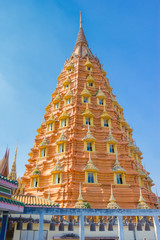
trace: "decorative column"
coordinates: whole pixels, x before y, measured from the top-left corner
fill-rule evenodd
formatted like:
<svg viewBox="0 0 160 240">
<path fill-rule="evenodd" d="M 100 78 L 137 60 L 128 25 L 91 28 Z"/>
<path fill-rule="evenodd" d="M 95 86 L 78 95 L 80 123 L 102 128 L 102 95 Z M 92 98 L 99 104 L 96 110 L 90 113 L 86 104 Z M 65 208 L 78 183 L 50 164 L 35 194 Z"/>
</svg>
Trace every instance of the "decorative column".
<svg viewBox="0 0 160 240">
<path fill-rule="evenodd" d="M 118 216 L 118 232 L 119 240 L 124 240 L 124 236 L 123 223 L 123 217 L 122 216 Z"/>
<path fill-rule="evenodd" d="M 40 214 L 39 225 L 39 238 L 37 239 L 42 240 L 43 240 L 43 213 Z"/>
<path fill-rule="evenodd" d="M 0 236 L 0 240 L 5 240 L 6 238 L 7 227 L 8 221 L 8 213 L 7 212 L 3 212 L 2 223 L 1 222 Z"/>
<path fill-rule="evenodd" d="M 84 227 L 84 216 L 82 213 L 80 216 L 80 225 L 79 230 L 80 240 L 85 240 L 85 236 Z"/>
</svg>

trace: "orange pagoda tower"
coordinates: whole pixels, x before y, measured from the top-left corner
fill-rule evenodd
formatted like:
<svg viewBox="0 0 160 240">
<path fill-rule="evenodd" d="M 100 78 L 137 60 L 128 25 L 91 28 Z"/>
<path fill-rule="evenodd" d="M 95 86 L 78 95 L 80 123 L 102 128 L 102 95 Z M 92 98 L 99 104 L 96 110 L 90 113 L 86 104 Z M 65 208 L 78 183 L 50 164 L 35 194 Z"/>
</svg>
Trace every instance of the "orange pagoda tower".
<svg viewBox="0 0 160 240">
<path fill-rule="evenodd" d="M 22 184 L 26 195 L 42 197 L 59 203 L 61 207 L 85 207 L 88 203 L 93 208 L 155 208 L 157 199 L 151 189 L 153 182 L 149 175 L 142 165 L 142 153 L 135 144 L 132 137 L 132 129 L 126 121 L 123 115 L 123 109 L 117 101 L 107 78 L 104 70 L 97 57 L 94 56 L 89 48 L 82 26 L 82 21 L 80 15 L 80 28 L 75 46 L 70 58 L 66 62 L 62 71 L 58 77 L 58 83 L 56 88 L 52 95 L 51 101 L 45 110 L 44 121 L 38 129 L 38 134 L 35 138 L 35 143 L 29 154 L 29 162 L 26 166 L 26 171 L 22 179 Z"/>
</svg>

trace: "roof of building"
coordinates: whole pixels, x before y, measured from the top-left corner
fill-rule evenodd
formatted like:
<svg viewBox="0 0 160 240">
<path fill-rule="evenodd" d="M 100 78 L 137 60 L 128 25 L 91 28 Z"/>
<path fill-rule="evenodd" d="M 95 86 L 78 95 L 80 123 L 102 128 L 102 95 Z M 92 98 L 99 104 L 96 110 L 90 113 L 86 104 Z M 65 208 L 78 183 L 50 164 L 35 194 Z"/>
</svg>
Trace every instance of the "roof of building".
<svg viewBox="0 0 160 240">
<path fill-rule="evenodd" d="M 0 179 L 7 182 L 15 185 L 18 186 L 18 182 L 8 178 L 2 175 L 0 175 Z"/>
<path fill-rule="evenodd" d="M 23 202 L 12 199 L 4 198 L 5 197 L 0 197 L 0 202 L 1 202 L 14 205 L 23 206 L 24 206 L 24 203 Z"/>
<path fill-rule="evenodd" d="M 48 199 L 42 198 L 36 196 L 24 195 L 13 195 L 13 197 L 16 201 L 20 201 L 23 205 L 28 206 L 38 206 L 53 207 L 59 207 L 59 204 L 54 202 L 54 201 Z"/>
</svg>

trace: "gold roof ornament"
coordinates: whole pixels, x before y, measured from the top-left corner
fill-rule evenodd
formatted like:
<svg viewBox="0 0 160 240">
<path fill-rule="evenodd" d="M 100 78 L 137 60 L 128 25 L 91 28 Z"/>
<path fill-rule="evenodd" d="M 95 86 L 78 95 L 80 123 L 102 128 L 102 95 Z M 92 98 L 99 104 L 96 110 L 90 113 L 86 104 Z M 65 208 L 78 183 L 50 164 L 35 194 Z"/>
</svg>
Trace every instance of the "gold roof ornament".
<svg viewBox="0 0 160 240">
<path fill-rule="evenodd" d="M 61 97 L 59 93 L 58 93 L 54 99 L 53 98 L 53 103 L 57 103 L 61 101 Z"/>
<path fill-rule="evenodd" d="M 96 96 L 102 98 L 106 98 L 105 94 L 103 92 L 100 88 L 100 86 L 98 92 Z"/>
<path fill-rule="evenodd" d="M 55 118 L 54 117 L 52 113 L 46 122 L 46 124 L 49 124 L 55 122 Z"/>
<path fill-rule="evenodd" d="M 46 135 L 43 140 L 39 145 L 39 148 L 47 147 L 49 143 L 50 142 L 46 139 Z"/>
<path fill-rule="evenodd" d="M 66 135 L 65 137 L 64 132 L 62 128 L 62 132 L 59 138 L 56 142 L 58 144 L 66 142 L 67 140 Z"/>
<path fill-rule="evenodd" d="M 104 103 L 104 108 L 103 112 L 101 116 L 101 118 L 112 119 L 111 117 L 107 112 L 105 108 L 105 104 Z"/>
<path fill-rule="evenodd" d="M 110 85 L 108 80 L 106 78 L 106 84 L 108 89 L 111 90 L 113 89 Z"/>
<path fill-rule="evenodd" d="M 69 89 L 67 93 L 65 94 L 64 99 L 67 99 L 73 96 L 73 94 L 71 90 Z"/>
<path fill-rule="evenodd" d="M 59 119 L 60 120 L 64 119 L 69 118 L 69 116 L 65 108 L 64 110 L 60 116 Z"/>
<path fill-rule="evenodd" d="M 112 184 L 111 185 L 111 195 L 109 201 L 109 203 L 107 205 L 107 209 L 120 209 L 120 208 L 116 202 L 116 201 L 113 195 Z"/>
<path fill-rule="evenodd" d="M 123 108 L 122 107 L 119 103 L 117 104 L 119 109 L 122 111 L 123 111 Z"/>
<path fill-rule="evenodd" d="M 120 162 L 118 160 L 118 155 L 116 152 L 116 161 L 114 167 L 112 169 L 113 172 L 119 172 L 123 173 L 127 171 L 124 169 L 124 168 L 120 166 Z"/>
<path fill-rule="evenodd" d="M 32 176 L 36 175 L 40 175 L 41 172 L 40 171 L 38 165 L 38 160 L 36 163 L 36 166 L 31 175 Z"/>
<path fill-rule="evenodd" d="M 58 156 L 57 161 L 54 167 L 51 172 L 51 173 L 54 172 L 61 172 L 62 171 L 62 167 L 59 160 L 59 153 Z"/>
<path fill-rule="evenodd" d="M 63 86 L 65 86 L 71 83 L 71 82 L 69 75 L 63 83 Z"/>
<path fill-rule="evenodd" d="M 84 116 L 93 117 L 94 115 L 90 110 L 88 107 L 88 102 L 86 105 L 86 110 L 81 114 Z"/>
<path fill-rule="evenodd" d="M 142 153 L 139 148 L 135 145 L 135 153 L 139 155 L 142 155 Z"/>
<path fill-rule="evenodd" d="M 118 103 L 114 96 L 112 94 L 111 97 L 112 102 L 113 102 L 118 105 Z"/>
<path fill-rule="evenodd" d="M 145 177 L 145 174 L 141 169 L 140 165 L 137 161 L 137 169 L 139 176 L 144 177 Z"/>
<path fill-rule="evenodd" d="M 96 165 L 93 164 L 93 161 L 91 159 L 91 154 L 89 150 L 89 162 L 88 160 L 86 167 L 85 165 L 84 171 L 88 170 L 89 171 L 98 171 L 98 168 L 94 166 Z"/>
<path fill-rule="evenodd" d="M 117 143 L 117 141 L 113 136 L 111 131 L 111 127 L 109 127 L 109 134 L 106 140 L 106 142 L 111 143 Z"/>
<path fill-rule="evenodd" d="M 15 154 L 13 163 L 11 169 L 10 174 L 9 172 L 8 178 L 9 178 L 14 181 L 17 180 L 16 164 L 17 154 L 17 150 L 18 146 L 16 146 Z"/>
<path fill-rule="evenodd" d="M 69 62 L 67 65 L 66 70 L 73 69 L 74 66 L 73 66 L 72 62 Z"/>
<path fill-rule="evenodd" d="M 93 82 L 91 83 L 95 82 L 95 81 L 91 74 L 89 74 L 86 80 L 88 82 Z"/>
<path fill-rule="evenodd" d="M 96 140 L 91 133 L 90 130 L 89 123 L 88 126 L 88 131 L 86 135 L 83 139 L 85 141 L 90 141 L 88 140 L 92 141 L 95 141 Z"/>
<path fill-rule="evenodd" d="M 128 147 L 132 149 L 136 148 L 135 147 L 135 145 L 130 141 L 128 137 L 127 138 L 128 142 L 129 140 L 128 144 Z"/>
<path fill-rule="evenodd" d="M 101 65 L 101 71 L 104 77 L 106 77 L 107 73 L 106 72 L 103 68 L 103 65 Z"/>
<path fill-rule="evenodd" d="M 85 203 L 82 195 L 81 188 L 81 184 L 80 182 L 79 189 L 79 195 L 76 203 L 75 204 L 75 208 L 85 208 Z"/>
<path fill-rule="evenodd" d="M 82 92 L 81 93 L 82 96 L 91 96 L 91 94 L 87 88 L 86 89 L 86 84 L 84 84 L 84 88 Z"/>
<path fill-rule="evenodd" d="M 140 188 L 140 195 L 139 202 L 137 206 L 137 209 L 150 209 L 150 208 L 145 201 L 142 195 L 141 186 Z"/>
<path fill-rule="evenodd" d="M 85 65 L 85 66 L 90 67 L 92 67 L 92 64 L 89 60 L 88 56 L 87 55 L 87 59 Z"/>
</svg>

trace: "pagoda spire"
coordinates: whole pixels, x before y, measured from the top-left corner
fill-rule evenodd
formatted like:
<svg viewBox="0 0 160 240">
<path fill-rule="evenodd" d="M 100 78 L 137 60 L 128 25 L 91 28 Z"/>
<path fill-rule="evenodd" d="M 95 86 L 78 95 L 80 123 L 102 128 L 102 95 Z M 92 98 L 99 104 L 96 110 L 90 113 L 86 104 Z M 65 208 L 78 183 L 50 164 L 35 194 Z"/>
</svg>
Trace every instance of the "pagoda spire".
<svg viewBox="0 0 160 240">
<path fill-rule="evenodd" d="M 116 201 L 113 195 L 112 184 L 111 185 L 111 195 L 109 201 L 109 203 L 107 205 L 107 209 L 119 209 L 120 208 L 116 202 Z"/>
<path fill-rule="evenodd" d="M 75 203 L 75 208 L 85 208 L 85 205 L 83 197 L 81 191 L 81 184 L 80 182 L 79 189 L 79 194 L 76 204 Z"/>
<path fill-rule="evenodd" d="M 83 31 L 82 22 L 82 16 L 80 11 L 80 26 L 78 36 L 77 38 L 76 45 L 83 44 L 87 45 L 88 47 L 88 45 L 85 35 Z"/>
<path fill-rule="evenodd" d="M 15 181 L 17 178 L 16 164 L 17 155 L 17 151 L 18 145 L 16 147 L 14 159 L 11 169 L 10 174 L 9 172 L 8 178 L 10 178 L 10 179 Z"/>
<path fill-rule="evenodd" d="M 145 201 L 142 194 L 141 187 L 140 188 L 140 195 L 139 202 L 137 206 L 138 209 L 150 209 L 146 202 Z"/>
<path fill-rule="evenodd" d="M 81 10 L 80 13 L 80 28 L 82 28 L 82 21 Z"/>
<path fill-rule="evenodd" d="M 9 160 L 9 150 L 7 146 L 5 154 L 1 161 L 0 162 L 0 175 L 2 175 L 6 177 L 8 176 L 9 172 L 9 162 L 8 164 Z"/>
<path fill-rule="evenodd" d="M 82 23 L 82 15 L 80 11 L 80 26 L 76 42 L 74 49 L 72 53 L 71 57 L 75 57 L 79 56 L 81 58 L 85 58 L 87 55 L 89 58 L 93 58 L 93 55 L 90 49 L 89 49 L 87 41 L 83 30 Z"/>
</svg>

